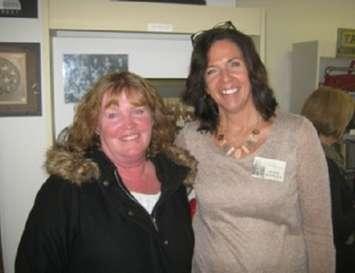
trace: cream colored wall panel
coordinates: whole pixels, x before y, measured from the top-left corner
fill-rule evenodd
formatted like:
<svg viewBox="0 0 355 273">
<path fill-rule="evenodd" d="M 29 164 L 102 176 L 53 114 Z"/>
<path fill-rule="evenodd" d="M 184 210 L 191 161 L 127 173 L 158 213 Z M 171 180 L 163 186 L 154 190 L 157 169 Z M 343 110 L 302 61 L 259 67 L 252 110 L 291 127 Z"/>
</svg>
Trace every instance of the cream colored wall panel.
<svg viewBox="0 0 355 273">
<path fill-rule="evenodd" d="M 103 0 L 49 0 L 50 24 L 50 29 L 91 30 L 128 31 L 148 31 L 148 24 L 154 23 L 166 25 L 172 27 L 171 31 L 177 33 L 192 33 L 202 29 L 208 28 L 219 22 L 228 20 L 232 20 L 240 30 L 249 34 L 258 35 L 263 34 L 264 22 L 264 10 L 255 8 L 239 8 L 208 6 L 175 4 L 147 3 L 134 3 Z"/>
</svg>

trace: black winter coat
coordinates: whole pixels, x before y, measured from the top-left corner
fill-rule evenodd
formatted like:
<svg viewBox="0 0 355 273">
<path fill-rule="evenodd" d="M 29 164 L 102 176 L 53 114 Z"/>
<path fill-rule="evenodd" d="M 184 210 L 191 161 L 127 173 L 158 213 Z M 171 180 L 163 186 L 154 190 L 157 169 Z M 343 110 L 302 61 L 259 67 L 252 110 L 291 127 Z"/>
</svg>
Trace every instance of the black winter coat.
<svg viewBox="0 0 355 273">
<path fill-rule="evenodd" d="M 355 209 L 353 206 L 353 195 L 351 189 L 347 184 L 341 171 L 335 162 L 331 159 L 327 158 L 331 190 L 333 223 L 334 239 L 336 250 L 336 273 L 355 273 L 355 243 L 349 244 L 346 243 L 349 236 L 353 233 L 355 233 Z"/>
<path fill-rule="evenodd" d="M 347 239 L 355 230 L 355 209 L 353 205 L 354 200 L 353 197 L 354 197 L 351 188 L 347 184 L 343 175 L 341 171 L 335 162 L 331 159 L 327 158 L 330 182 L 332 202 L 333 229 L 334 231 L 334 239 L 336 247 L 340 247 L 345 244 Z"/>
<path fill-rule="evenodd" d="M 114 166 L 102 152 L 96 151 L 91 156 L 93 161 L 97 163 L 101 172 L 101 177 L 97 180 L 88 182 L 79 186 L 57 176 L 50 176 L 41 188 L 38 194 L 26 224 L 17 253 L 15 268 L 15 273 L 23 273 L 27 272 L 36 273 L 135 273 L 190 273 L 194 239 L 185 187 L 182 183 L 188 171 L 188 168 L 177 165 L 162 154 L 152 159 L 156 169 L 157 175 L 161 183 L 161 196 L 151 215 L 137 203 L 125 188 Z"/>
</svg>

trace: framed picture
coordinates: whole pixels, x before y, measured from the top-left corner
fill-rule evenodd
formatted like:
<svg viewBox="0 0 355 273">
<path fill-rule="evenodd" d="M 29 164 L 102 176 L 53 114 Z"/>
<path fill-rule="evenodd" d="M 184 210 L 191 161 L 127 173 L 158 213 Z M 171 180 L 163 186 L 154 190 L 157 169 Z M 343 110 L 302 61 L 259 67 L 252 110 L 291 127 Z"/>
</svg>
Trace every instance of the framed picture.
<svg viewBox="0 0 355 273">
<path fill-rule="evenodd" d="M 349 29 L 339 28 L 337 32 L 337 49 L 336 56 L 339 57 L 355 57 L 355 29 Z"/>
<path fill-rule="evenodd" d="M 178 129 L 182 128 L 186 122 L 190 121 L 194 119 L 193 108 L 186 105 L 182 103 L 181 98 L 182 93 L 185 87 L 185 83 L 186 79 L 182 78 L 148 78 L 147 80 L 157 89 L 158 93 L 163 99 L 165 104 L 168 109 L 168 113 L 176 124 Z"/>
<path fill-rule="evenodd" d="M 0 3 L 0 17 L 14 17 L 33 18 L 37 18 L 38 16 L 38 9 L 37 0 L 1 0 Z"/>
<path fill-rule="evenodd" d="M 36 116 L 41 115 L 41 95 L 40 44 L 38 43 L 0 43 L 0 116 Z"/>
<path fill-rule="evenodd" d="M 64 54 L 63 57 L 64 89 L 64 97 L 65 103 L 77 103 L 80 99 L 97 80 L 105 74 L 116 72 L 127 71 L 128 69 L 128 54 Z"/>
<path fill-rule="evenodd" d="M 206 0 L 110 0 L 113 1 L 120 1 L 137 2 L 148 2 L 165 3 L 169 3 L 186 4 L 193 4 L 202 5 L 206 5 Z"/>
<path fill-rule="evenodd" d="M 160 96 L 164 98 L 178 98 L 180 97 L 185 86 L 185 79 L 183 78 L 147 78 L 147 79 L 157 90 Z"/>
</svg>

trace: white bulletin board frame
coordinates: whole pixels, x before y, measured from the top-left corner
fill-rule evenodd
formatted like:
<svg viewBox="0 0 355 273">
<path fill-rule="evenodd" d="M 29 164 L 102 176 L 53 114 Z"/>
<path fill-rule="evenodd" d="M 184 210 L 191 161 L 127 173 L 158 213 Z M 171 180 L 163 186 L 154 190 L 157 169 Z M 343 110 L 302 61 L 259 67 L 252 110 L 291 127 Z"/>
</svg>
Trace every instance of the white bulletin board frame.
<svg viewBox="0 0 355 273">
<path fill-rule="evenodd" d="M 143 33 L 105 32 L 58 31 L 57 31 L 52 33 L 52 52 L 53 100 L 54 137 L 57 137 L 61 130 L 72 123 L 75 103 L 65 103 L 64 96 L 64 83 L 63 58 L 64 54 L 128 54 L 128 70 L 138 74 L 146 78 L 186 78 L 188 72 L 191 52 L 192 48 L 190 41 L 190 34 Z"/>
</svg>

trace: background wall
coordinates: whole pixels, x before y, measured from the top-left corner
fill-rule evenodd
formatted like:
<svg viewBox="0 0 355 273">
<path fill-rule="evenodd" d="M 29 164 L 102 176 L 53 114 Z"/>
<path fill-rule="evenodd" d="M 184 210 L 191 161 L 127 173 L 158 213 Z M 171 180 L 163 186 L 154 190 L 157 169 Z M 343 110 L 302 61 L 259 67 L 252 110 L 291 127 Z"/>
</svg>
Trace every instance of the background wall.
<svg viewBox="0 0 355 273">
<path fill-rule="evenodd" d="M 14 258 L 19 238 L 23 229 L 24 223 L 30 208 L 32 205 L 35 194 L 45 178 L 42 166 L 47 143 L 46 125 L 47 105 L 45 103 L 42 107 L 42 116 L 30 117 L 0 117 L 0 213 L 1 233 L 4 261 L 5 272 L 10 273 L 14 272 L 13 267 Z M 0 42 L 40 42 L 43 40 L 42 29 L 43 18 L 30 19 L 20 18 L 0 18 Z M 42 90 L 42 99 L 48 90 Z M 39 10 L 39 15 L 41 15 L 41 10 Z M 42 83 L 44 82 L 42 74 Z"/>
<path fill-rule="evenodd" d="M 14 273 L 13 266 L 17 245 L 23 229 L 24 224 L 36 193 L 43 182 L 46 176 L 42 169 L 46 149 L 49 144 L 48 137 L 50 125 L 48 125 L 49 91 L 45 84 L 47 75 L 42 73 L 42 110 L 43 114 L 39 117 L 0 117 L 0 214 L 1 232 L 4 260 L 6 273 Z M 239 7 L 265 7 L 267 12 L 266 21 L 266 64 L 272 85 L 282 108 L 288 110 L 290 103 L 290 58 L 292 43 L 310 40 L 320 40 L 324 46 L 321 49 L 323 55 L 334 55 L 335 51 L 336 33 L 337 28 L 355 28 L 355 0 L 339 0 L 335 1 L 321 0 L 313 0 L 312 5 L 306 0 L 237 0 L 235 4 Z M 46 18 L 34 19 L 12 19 L 0 18 L 0 42 L 8 41 L 15 42 L 40 42 L 46 38 L 42 28 L 46 23 Z M 42 14 L 41 9 L 46 0 L 39 0 L 40 7 L 39 16 Z M 225 4 L 230 5 L 231 1 L 224 0 Z M 218 22 L 211 22 L 212 25 Z"/>
<path fill-rule="evenodd" d="M 286 110 L 290 110 L 291 66 L 291 55 L 292 43 L 315 40 L 319 40 L 321 45 L 320 52 L 320 56 L 325 56 L 334 57 L 336 48 L 336 37 L 338 28 L 355 28 L 355 0 L 299 0 L 295 1 L 289 0 L 236 0 L 237 7 L 264 7 L 266 10 L 266 59 L 265 61 L 269 74 L 270 81 L 281 107 Z"/>
</svg>

